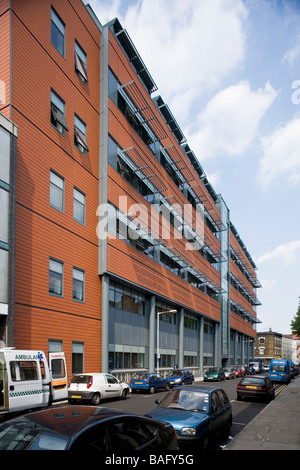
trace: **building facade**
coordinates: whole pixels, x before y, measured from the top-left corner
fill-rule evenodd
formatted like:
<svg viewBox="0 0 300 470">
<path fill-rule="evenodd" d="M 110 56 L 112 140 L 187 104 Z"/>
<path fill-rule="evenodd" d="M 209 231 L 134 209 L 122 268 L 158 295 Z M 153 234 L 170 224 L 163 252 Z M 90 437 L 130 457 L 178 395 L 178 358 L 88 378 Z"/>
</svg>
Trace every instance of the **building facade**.
<svg viewBox="0 0 300 470">
<path fill-rule="evenodd" d="M 270 365 L 271 359 L 276 358 L 285 358 L 285 355 L 283 353 L 283 335 L 280 333 L 274 332 L 270 329 L 266 332 L 258 332 L 257 337 L 255 343 L 255 357 L 263 359 L 265 365 Z"/>
<path fill-rule="evenodd" d="M 169 368 L 175 365 L 192 367 L 200 375 L 207 365 L 245 364 L 253 355 L 259 301 L 256 292 L 260 285 L 253 260 L 231 220 L 230 212 L 221 195 L 216 193 L 167 104 L 157 92 L 157 86 L 128 34 L 117 19 L 103 26 L 90 7 L 77 0 L 62 1 L 0 0 L 1 61 L 7 65 L 0 72 L 0 82 L 6 91 L 0 106 L 0 112 L 18 126 L 16 188 L 15 270 L 13 282 L 15 293 L 13 315 L 9 310 L 6 320 L 13 319 L 8 345 L 20 348 L 40 348 L 46 351 L 65 350 L 70 373 L 86 371 L 110 371 L 120 374 L 139 369 Z"/>
</svg>

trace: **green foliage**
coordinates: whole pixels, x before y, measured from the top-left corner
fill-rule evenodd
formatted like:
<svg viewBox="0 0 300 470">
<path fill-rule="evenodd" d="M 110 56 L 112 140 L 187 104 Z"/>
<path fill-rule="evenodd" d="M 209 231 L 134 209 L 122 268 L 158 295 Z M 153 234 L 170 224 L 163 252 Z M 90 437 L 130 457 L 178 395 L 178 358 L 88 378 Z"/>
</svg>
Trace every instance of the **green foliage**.
<svg viewBox="0 0 300 470">
<path fill-rule="evenodd" d="M 297 312 L 294 318 L 291 322 L 291 328 L 293 333 L 300 337 L 300 296 L 299 299 L 299 303 Z"/>
</svg>

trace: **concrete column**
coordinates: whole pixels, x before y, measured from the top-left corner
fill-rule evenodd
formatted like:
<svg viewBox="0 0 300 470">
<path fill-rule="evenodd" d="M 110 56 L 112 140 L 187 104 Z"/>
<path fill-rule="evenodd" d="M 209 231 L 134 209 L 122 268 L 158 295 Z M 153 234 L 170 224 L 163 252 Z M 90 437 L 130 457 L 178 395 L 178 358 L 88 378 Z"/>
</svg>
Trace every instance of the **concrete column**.
<svg viewBox="0 0 300 470">
<path fill-rule="evenodd" d="M 200 376 L 202 377 L 204 376 L 203 361 L 203 346 L 204 328 L 204 321 L 203 317 L 200 317 L 199 322 L 199 362 Z"/>
<path fill-rule="evenodd" d="M 182 307 L 179 312 L 179 332 L 178 330 L 179 338 L 179 353 L 178 364 L 179 368 L 183 368 L 184 366 L 184 310 Z"/>
<path fill-rule="evenodd" d="M 105 373 L 109 372 L 109 278 L 107 275 L 103 275 L 102 278 L 102 367 L 101 371 Z"/>
<path fill-rule="evenodd" d="M 151 372 L 155 371 L 155 327 L 155 312 L 156 298 L 153 294 L 150 299 L 149 321 L 149 371 Z"/>
</svg>

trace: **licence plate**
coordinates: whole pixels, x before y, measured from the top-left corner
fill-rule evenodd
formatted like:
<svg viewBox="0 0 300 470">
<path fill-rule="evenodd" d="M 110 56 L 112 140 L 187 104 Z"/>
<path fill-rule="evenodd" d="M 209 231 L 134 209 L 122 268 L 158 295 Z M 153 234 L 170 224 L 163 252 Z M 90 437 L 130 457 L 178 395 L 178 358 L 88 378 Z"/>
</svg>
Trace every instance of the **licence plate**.
<svg viewBox="0 0 300 470">
<path fill-rule="evenodd" d="M 257 386 L 246 386 L 247 389 L 257 389 Z"/>
<path fill-rule="evenodd" d="M 82 397 L 77 395 L 72 395 L 71 398 L 75 398 L 79 399 Z"/>
<path fill-rule="evenodd" d="M 143 384 L 143 382 L 135 382 L 135 384 Z"/>
</svg>

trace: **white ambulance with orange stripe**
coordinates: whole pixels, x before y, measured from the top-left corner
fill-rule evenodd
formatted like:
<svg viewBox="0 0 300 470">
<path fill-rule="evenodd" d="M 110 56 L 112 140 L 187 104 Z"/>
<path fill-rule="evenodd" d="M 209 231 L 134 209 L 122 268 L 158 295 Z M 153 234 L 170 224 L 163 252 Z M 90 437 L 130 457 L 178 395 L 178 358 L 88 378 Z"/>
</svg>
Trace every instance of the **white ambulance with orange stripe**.
<svg viewBox="0 0 300 470">
<path fill-rule="evenodd" d="M 0 350 L 0 416 L 8 413 L 17 412 L 24 410 L 50 406 L 53 402 L 63 400 L 68 398 L 68 391 L 67 372 L 65 355 L 63 352 L 49 353 L 49 362 L 43 351 L 23 350 L 17 350 L 13 348 L 4 348 Z"/>
</svg>

